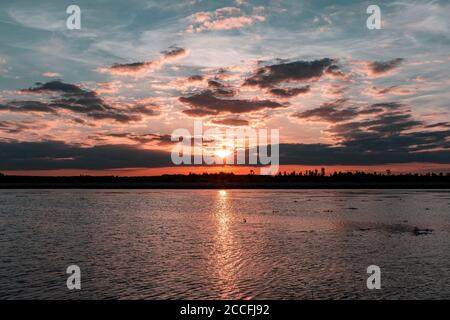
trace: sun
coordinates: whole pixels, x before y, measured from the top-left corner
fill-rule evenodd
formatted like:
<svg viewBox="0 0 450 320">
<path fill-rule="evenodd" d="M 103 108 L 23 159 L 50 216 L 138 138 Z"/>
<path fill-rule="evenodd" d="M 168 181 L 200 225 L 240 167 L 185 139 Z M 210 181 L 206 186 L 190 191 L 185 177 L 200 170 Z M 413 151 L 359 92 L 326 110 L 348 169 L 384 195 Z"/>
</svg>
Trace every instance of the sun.
<svg viewBox="0 0 450 320">
<path fill-rule="evenodd" d="M 218 156 L 218 157 L 223 159 L 228 157 L 231 153 L 231 151 L 226 149 L 220 149 L 215 151 L 216 156 Z"/>
</svg>

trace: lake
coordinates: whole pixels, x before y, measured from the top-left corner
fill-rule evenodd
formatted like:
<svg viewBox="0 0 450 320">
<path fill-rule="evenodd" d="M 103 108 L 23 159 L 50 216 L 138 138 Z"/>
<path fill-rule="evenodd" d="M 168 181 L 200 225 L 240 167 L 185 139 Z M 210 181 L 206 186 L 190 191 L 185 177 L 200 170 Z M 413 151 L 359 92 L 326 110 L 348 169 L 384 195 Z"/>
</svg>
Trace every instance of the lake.
<svg viewBox="0 0 450 320">
<path fill-rule="evenodd" d="M 80 190 L 0 190 L 0 299 L 292 299 L 450 299 L 450 190 Z M 378 265 L 381 269 L 381 290 L 369 290 L 366 285 L 368 265 Z M 66 268 L 74 264 L 81 268 L 81 290 L 68 290 Z"/>
</svg>

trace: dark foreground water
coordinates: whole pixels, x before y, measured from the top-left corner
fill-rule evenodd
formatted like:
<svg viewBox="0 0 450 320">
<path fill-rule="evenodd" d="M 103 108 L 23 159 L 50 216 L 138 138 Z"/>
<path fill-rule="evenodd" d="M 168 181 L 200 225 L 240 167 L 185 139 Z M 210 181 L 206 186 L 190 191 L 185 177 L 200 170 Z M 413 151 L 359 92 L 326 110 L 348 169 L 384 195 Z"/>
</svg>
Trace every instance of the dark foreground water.
<svg viewBox="0 0 450 320">
<path fill-rule="evenodd" d="M 267 299 L 345 299 L 450 298 L 450 191 L 391 190 L 88 190 L 0 190 L 0 299 L 28 298 L 55 299 L 97 299 L 116 298 L 145 299 Z M 81 269 L 81 291 L 69 291 L 66 286 L 66 267 L 76 263 Z M 382 289 L 370 291 L 366 286 L 368 265 L 380 265 Z M 415 228 L 434 230 L 430 233 L 418 235 Z"/>
</svg>

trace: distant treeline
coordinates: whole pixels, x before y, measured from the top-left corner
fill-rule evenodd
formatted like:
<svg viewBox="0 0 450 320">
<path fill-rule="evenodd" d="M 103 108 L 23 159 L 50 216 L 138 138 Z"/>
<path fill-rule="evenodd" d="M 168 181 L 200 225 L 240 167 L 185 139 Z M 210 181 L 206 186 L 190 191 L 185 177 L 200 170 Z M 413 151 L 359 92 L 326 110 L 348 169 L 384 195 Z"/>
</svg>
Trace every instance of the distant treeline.
<svg viewBox="0 0 450 320">
<path fill-rule="evenodd" d="M 182 174 L 170 175 L 129 177 L 111 176 L 88 176 L 84 175 L 76 176 L 14 176 L 0 174 L 0 188 L 98 188 L 235 188 L 367 188 L 450 188 L 450 173 L 429 173 L 421 174 L 417 173 L 393 174 L 388 170 L 384 173 L 350 172 L 334 172 L 327 175 L 324 168 L 320 170 L 311 170 L 300 172 L 281 172 L 277 175 L 273 176 L 257 175 L 252 172 L 247 175 L 236 175 L 232 173 L 211 173 L 180 175 Z"/>
</svg>

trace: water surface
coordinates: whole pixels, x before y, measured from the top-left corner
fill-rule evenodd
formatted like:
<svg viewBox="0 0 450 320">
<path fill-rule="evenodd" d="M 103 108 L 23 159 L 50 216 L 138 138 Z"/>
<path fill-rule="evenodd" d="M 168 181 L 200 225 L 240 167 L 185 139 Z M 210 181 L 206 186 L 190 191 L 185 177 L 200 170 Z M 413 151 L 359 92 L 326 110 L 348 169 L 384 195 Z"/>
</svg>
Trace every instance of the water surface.
<svg viewBox="0 0 450 320">
<path fill-rule="evenodd" d="M 31 299 L 106 299 L 111 298 L 136 299 L 349 299 L 450 298 L 450 191 L 437 190 L 114 190 L 0 190 L 0 299 L 26 298 Z M 72 264 L 80 266 L 82 274 L 82 290 L 70 292 L 66 287 L 66 267 Z M 382 290 L 369 291 L 366 286 L 366 268 L 372 264 L 380 266 L 382 274 Z M 426 234 L 418 235 L 415 228 L 434 230 Z"/>
</svg>

